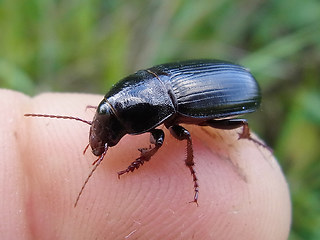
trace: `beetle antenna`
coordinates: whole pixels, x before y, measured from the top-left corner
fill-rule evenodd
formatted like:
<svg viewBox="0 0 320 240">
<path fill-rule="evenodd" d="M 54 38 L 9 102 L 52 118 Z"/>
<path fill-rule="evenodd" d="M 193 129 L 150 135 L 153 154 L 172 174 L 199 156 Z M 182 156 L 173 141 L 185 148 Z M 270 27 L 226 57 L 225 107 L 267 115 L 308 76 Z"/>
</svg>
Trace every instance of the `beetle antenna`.
<svg viewBox="0 0 320 240">
<path fill-rule="evenodd" d="M 80 118 L 69 116 L 50 115 L 46 114 L 24 114 L 24 116 L 29 117 L 39 117 L 52 118 L 65 119 L 69 119 L 79 121 L 85 123 L 89 125 L 92 125 L 92 121 L 88 121 Z"/>
<path fill-rule="evenodd" d="M 87 105 L 85 110 L 92 109 L 98 110 L 96 109 L 99 107 L 91 105 Z"/>
<path fill-rule="evenodd" d="M 106 145 L 105 143 L 105 147 L 104 151 L 99 157 L 95 162 L 94 160 L 94 166 L 84 183 L 80 191 L 74 204 L 74 207 L 76 207 L 81 195 L 82 195 L 82 193 L 89 180 L 93 174 L 94 172 L 100 164 L 104 158 L 106 153 L 108 149 L 107 143 Z"/>
<path fill-rule="evenodd" d="M 90 144 L 87 144 L 84 150 L 83 151 L 83 156 L 85 154 Z"/>
</svg>

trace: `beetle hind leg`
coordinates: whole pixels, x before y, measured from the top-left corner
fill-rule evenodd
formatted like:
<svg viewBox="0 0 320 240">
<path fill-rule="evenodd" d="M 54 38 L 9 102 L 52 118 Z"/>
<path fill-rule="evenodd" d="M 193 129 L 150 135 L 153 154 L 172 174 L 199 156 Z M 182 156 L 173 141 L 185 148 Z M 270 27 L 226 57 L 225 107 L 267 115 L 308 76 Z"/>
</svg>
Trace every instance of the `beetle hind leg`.
<svg viewBox="0 0 320 240">
<path fill-rule="evenodd" d="M 234 129 L 242 127 L 242 131 L 243 132 L 239 133 L 239 138 L 237 139 L 247 139 L 267 149 L 272 153 L 272 149 L 268 146 L 262 142 L 256 139 L 251 137 L 250 131 L 247 120 L 245 119 L 224 119 L 222 120 L 209 120 L 205 122 L 200 124 L 200 125 L 205 126 L 210 126 L 214 128 L 227 130 Z"/>
<path fill-rule="evenodd" d="M 214 128 L 228 130 L 234 129 L 242 127 L 242 133 L 239 133 L 239 139 L 251 139 L 249 127 L 246 119 L 224 119 L 222 120 L 209 120 L 203 123 L 199 124 L 199 125 L 204 126 L 210 126 Z"/>
<path fill-rule="evenodd" d="M 170 127 L 169 126 L 170 133 L 177 139 L 181 141 L 183 140 L 187 140 L 187 158 L 185 159 L 185 163 L 186 165 L 189 169 L 191 173 L 193 179 L 194 185 L 194 198 L 192 202 L 195 202 L 198 206 L 198 200 L 199 188 L 198 179 L 196 175 L 196 173 L 194 169 L 194 165 L 195 165 L 193 157 L 193 152 L 192 141 L 191 136 L 188 130 L 179 125 L 174 125 Z"/>
<path fill-rule="evenodd" d="M 140 166 L 144 164 L 145 161 L 149 161 L 151 158 L 158 150 L 162 145 L 164 140 L 164 132 L 160 129 L 154 129 L 150 131 L 150 143 L 154 145 L 154 147 L 150 146 L 149 148 L 142 148 L 138 149 L 140 152 L 140 157 L 138 158 L 134 161 L 124 170 L 118 172 L 118 179 L 122 175 L 129 172 L 133 172 L 134 170 L 139 168 Z"/>
</svg>

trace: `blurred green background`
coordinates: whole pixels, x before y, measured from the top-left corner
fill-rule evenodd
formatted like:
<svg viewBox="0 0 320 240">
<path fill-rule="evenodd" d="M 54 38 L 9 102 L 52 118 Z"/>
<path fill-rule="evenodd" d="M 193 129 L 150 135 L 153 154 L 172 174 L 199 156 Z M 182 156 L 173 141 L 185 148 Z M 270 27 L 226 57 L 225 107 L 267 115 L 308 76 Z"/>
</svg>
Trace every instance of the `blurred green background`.
<svg viewBox="0 0 320 240">
<path fill-rule="evenodd" d="M 104 95 L 111 85 L 123 77 L 139 69 L 166 62 L 177 60 L 201 58 L 211 58 L 227 60 L 242 64 L 250 69 L 260 84 L 263 92 L 263 103 L 260 111 L 248 116 L 251 126 L 275 151 L 290 184 L 293 204 L 293 221 L 290 239 L 320 239 L 320 69 L 320 0 L 245 0 L 241 1 L 223 0 L 218 1 L 206 0 L 193 1 L 189 0 L 132 0 L 128 1 L 120 0 L 0 0 L 0 87 L 12 89 L 32 95 L 47 91 L 99 93 Z"/>
</svg>

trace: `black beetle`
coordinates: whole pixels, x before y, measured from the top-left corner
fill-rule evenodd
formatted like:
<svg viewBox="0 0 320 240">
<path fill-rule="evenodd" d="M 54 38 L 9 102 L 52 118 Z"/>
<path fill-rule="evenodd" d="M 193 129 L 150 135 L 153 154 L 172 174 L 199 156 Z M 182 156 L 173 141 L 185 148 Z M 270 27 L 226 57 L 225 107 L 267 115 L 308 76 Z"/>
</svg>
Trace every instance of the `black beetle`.
<svg viewBox="0 0 320 240">
<path fill-rule="evenodd" d="M 151 136 L 150 141 L 155 147 L 138 149 L 142 154 L 125 170 L 118 172 L 118 176 L 136 169 L 151 158 L 163 144 L 164 138 L 164 131 L 156 128 L 162 123 L 177 140 L 187 140 L 187 155 L 185 162 L 193 177 L 194 185 L 194 202 L 197 203 L 198 199 L 199 186 L 194 167 L 192 141 L 189 131 L 178 124 L 184 123 L 226 129 L 244 128 L 238 138 L 246 138 L 266 147 L 263 143 L 251 138 L 246 119 L 234 119 L 233 117 L 243 114 L 253 112 L 259 107 L 261 99 L 260 89 L 255 79 L 247 69 L 241 66 L 227 62 L 214 60 L 193 60 L 182 62 L 163 64 L 139 71 L 123 79 L 113 86 L 96 109 L 96 113 L 92 122 L 69 116 L 60 116 L 41 114 L 24 114 L 28 116 L 73 119 L 90 124 L 89 144 L 92 149 L 93 154 L 100 157 L 92 164 L 95 165 L 82 187 L 75 203 L 75 207 L 83 190 L 89 179 L 106 154 L 108 148 L 116 145 L 124 135 L 129 134 L 135 135 L 150 132 Z"/>
</svg>

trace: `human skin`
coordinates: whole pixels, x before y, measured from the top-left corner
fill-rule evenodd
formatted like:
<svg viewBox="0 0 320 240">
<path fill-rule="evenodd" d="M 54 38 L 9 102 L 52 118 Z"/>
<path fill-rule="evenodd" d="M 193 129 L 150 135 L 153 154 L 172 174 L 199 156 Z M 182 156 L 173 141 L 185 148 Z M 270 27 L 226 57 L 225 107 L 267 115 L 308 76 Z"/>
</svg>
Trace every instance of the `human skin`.
<svg viewBox="0 0 320 240">
<path fill-rule="evenodd" d="M 184 163 L 186 142 L 177 140 L 162 126 L 158 126 L 165 131 L 165 141 L 162 147 L 151 160 L 132 173 L 125 174 L 118 179 L 117 172 L 124 169 L 139 155 L 138 148 L 149 146 L 149 134 L 123 137 L 117 145 L 109 149 L 103 161 L 90 179 L 76 207 L 74 203 L 81 188 L 92 167 L 91 163 L 97 158 L 88 150 L 83 156 L 83 150 L 88 142 L 89 125 L 77 121 L 23 117 L 24 113 L 42 113 L 74 116 L 92 121 L 94 109 L 86 109 L 87 105 L 98 105 L 103 96 L 83 94 L 58 94 L 48 93 L 31 98 L 23 94 L 7 90 L 0 90 L 1 111 L 0 124 L 1 131 L 0 160 L 0 216 L 0 239 L 260 239 L 287 239 L 290 227 L 291 215 L 291 206 L 288 187 L 280 167 L 270 151 L 246 139 L 237 140 L 240 129 L 228 131 L 190 125 L 182 125 L 190 131 L 193 141 L 195 168 L 200 187 L 198 206 L 192 202 L 194 193 L 192 178 L 188 169 Z"/>
</svg>

